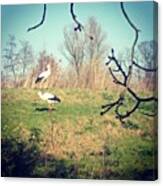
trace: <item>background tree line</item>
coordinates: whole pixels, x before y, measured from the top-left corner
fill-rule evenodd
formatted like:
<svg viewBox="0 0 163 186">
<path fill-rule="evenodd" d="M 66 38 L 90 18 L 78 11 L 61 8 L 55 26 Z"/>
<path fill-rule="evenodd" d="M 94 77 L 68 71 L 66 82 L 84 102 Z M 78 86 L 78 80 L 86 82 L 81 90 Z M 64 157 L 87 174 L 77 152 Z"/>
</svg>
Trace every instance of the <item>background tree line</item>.
<svg viewBox="0 0 163 186">
<path fill-rule="evenodd" d="M 46 50 L 40 51 L 38 59 L 36 59 L 32 46 L 28 41 L 21 41 L 17 42 L 15 37 L 13 35 L 9 35 L 9 39 L 5 49 L 3 51 L 2 61 L 3 63 L 1 74 L 1 79 L 2 87 L 13 87 L 36 88 L 39 86 L 39 88 L 56 87 L 65 88 L 69 87 L 74 88 L 78 87 L 81 88 L 100 89 L 111 88 L 115 87 L 107 70 L 104 66 L 106 59 L 107 54 L 110 49 L 106 41 L 107 35 L 102 29 L 100 25 L 94 17 L 90 17 L 87 22 L 85 26 L 85 32 L 74 32 L 71 26 L 65 27 L 63 31 L 64 39 L 61 49 L 60 49 L 63 56 L 68 62 L 66 68 L 63 68 L 63 64 L 61 64 L 61 61 L 56 60 L 54 56 L 47 54 Z M 152 41 L 146 41 L 139 43 L 136 54 L 137 61 L 140 61 L 141 65 L 147 68 L 154 68 L 157 55 L 157 46 L 156 42 Z M 152 89 L 154 85 L 154 74 L 142 71 L 139 69 L 134 69 L 135 76 L 134 77 L 133 83 L 135 86 L 135 81 L 150 89 Z M 46 68 L 47 63 L 51 63 L 52 74 L 48 81 L 42 85 L 35 85 L 34 81 L 38 73 Z M 126 70 L 128 64 L 124 63 L 130 59 L 128 49 L 124 49 L 118 56 L 119 60 L 123 66 L 126 66 Z"/>
</svg>

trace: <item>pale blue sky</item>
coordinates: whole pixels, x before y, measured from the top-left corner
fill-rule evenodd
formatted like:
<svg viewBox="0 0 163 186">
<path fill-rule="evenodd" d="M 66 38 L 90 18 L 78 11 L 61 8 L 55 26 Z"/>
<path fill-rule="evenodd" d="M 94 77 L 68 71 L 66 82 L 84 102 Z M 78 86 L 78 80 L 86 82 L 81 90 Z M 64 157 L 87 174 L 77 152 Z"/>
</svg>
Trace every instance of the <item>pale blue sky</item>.
<svg viewBox="0 0 163 186">
<path fill-rule="evenodd" d="M 67 25 L 69 25 L 73 23 L 69 10 L 69 3 L 64 3 L 60 4 L 48 4 L 47 11 L 46 19 L 43 25 L 37 29 L 27 33 L 27 28 L 34 25 L 39 22 L 42 16 L 43 6 L 42 4 L 24 5 L 3 5 L 1 8 L 2 40 L 2 48 L 4 48 L 8 39 L 8 34 L 14 34 L 17 40 L 28 40 L 32 44 L 33 48 L 36 53 L 41 50 L 45 48 L 48 52 L 52 53 L 60 59 L 63 59 L 62 55 L 59 49 L 63 41 L 63 28 Z M 101 25 L 103 30 L 107 33 L 107 41 L 110 46 L 118 50 L 130 46 L 133 40 L 133 30 L 129 26 L 122 14 L 119 3 L 115 2 L 105 2 L 101 3 L 75 3 L 75 11 L 80 21 L 85 24 L 88 18 L 92 16 L 96 18 Z M 127 12 L 137 26 L 141 31 L 139 41 L 149 40 L 153 39 L 153 1 L 147 1 L 145 2 L 127 2 L 124 4 Z"/>
</svg>

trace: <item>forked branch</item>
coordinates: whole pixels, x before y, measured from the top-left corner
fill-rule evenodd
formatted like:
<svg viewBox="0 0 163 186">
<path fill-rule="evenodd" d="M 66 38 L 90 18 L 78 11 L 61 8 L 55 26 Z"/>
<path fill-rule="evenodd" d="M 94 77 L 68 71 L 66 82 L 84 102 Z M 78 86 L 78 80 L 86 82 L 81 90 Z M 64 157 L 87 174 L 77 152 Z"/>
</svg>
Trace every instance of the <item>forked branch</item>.
<svg viewBox="0 0 163 186">
<path fill-rule="evenodd" d="M 93 41 L 94 37 L 85 31 L 84 27 L 81 23 L 80 21 L 79 23 L 79 19 L 78 21 L 76 14 L 74 12 L 74 3 L 70 3 L 70 13 L 72 18 L 76 25 L 74 28 L 74 31 L 80 31 L 81 32 L 83 30 L 87 36 L 88 36 L 91 41 L 92 39 Z"/>
<path fill-rule="evenodd" d="M 121 86 L 126 90 L 122 92 L 121 93 L 119 97 L 116 101 L 102 106 L 102 109 L 104 109 L 100 114 L 102 115 L 114 108 L 114 111 L 117 119 L 123 124 L 126 122 L 124 120 L 129 117 L 138 109 L 139 109 L 139 105 L 144 102 L 152 102 L 150 101 L 158 102 L 158 100 L 155 96 L 147 97 L 142 97 L 137 94 L 133 89 L 129 87 L 129 81 L 131 78 L 133 65 L 142 70 L 151 72 L 155 72 L 158 70 L 156 69 L 150 69 L 143 67 L 135 62 L 134 60 L 135 48 L 138 40 L 139 34 L 139 30 L 131 20 L 127 14 L 124 8 L 123 2 L 121 2 L 120 5 L 122 12 L 129 25 L 131 26 L 135 33 L 134 36 L 134 41 L 131 47 L 131 59 L 130 64 L 128 67 L 128 73 L 126 72 L 127 70 L 126 69 L 124 70 L 121 63 L 119 62 L 114 53 L 114 49 L 111 50 L 111 55 L 108 56 L 109 60 L 106 64 L 107 66 L 110 65 L 109 70 L 110 73 L 112 77 L 114 83 Z M 125 107 L 125 92 L 126 94 L 128 93 L 134 98 L 135 102 L 134 106 L 129 110 L 126 111 L 126 113 L 122 113 L 120 108 L 123 107 Z M 112 69 L 111 63 L 114 63 L 114 66 L 116 66 L 116 69 Z M 117 77 L 117 74 L 120 74 L 123 78 L 121 81 L 120 78 Z M 146 115 L 154 116 L 157 114 L 150 114 L 146 113 Z"/>
<path fill-rule="evenodd" d="M 111 62 L 115 62 L 114 63 L 117 68 L 115 71 L 115 69 L 113 70 L 110 68 L 109 67 L 110 74 L 111 74 L 113 78 L 115 83 L 117 84 L 121 84 L 124 85 L 122 84 L 126 85 L 127 81 L 127 77 L 128 78 L 126 73 L 125 71 L 119 62 L 116 58 L 114 53 L 114 49 L 112 49 L 111 52 L 111 56 L 108 56 L 109 60 L 106 64 L 107 65 L 111 64 Z M 123 77 L 123 82 L 118 80 L 114 74 L 113 71 L 116 72 L 119 72 Z"/>
<path fill-rule="evenodd" d="M 124 96 L 124 92 L 122 93 L 116 101 L 112 103 L 108 103 L 108 104 L 102 106 L 102 109 L 106 109 L 100 113 L 102 115 L 114 108 L 116 109 L 114 109 L 116 116 L 116 118 L 120 120 L 120 122 L 124 124 L 124 119 L 128 118 L 131 115 L 138 109 L 140 104 L 143 102 L 149 102 L 153 101 L 158 102 L 158 100 L 157 98 L 153 96 L 149 97 L 142 97 L 137 94 L 133 89 L 128 86 L 127 85 L 126 81 L 128 77 L 120 64 L 113 53 L 113 48 L 112 50 L 112 54 L 114 57 L 109 56 L 109 60 L 106 64 L 106 65 L 110 65 L 112 61 L 113 63 L 114 61 L 114 65 L 117 66 L 118 70 L 115 71 L 122 74 L 121 75 L 124 77 L 124 80 L 119 80 L 115 73 L 113 71 L 112 67 L 109 67 L 109 71 L 113 79 L 113 82 L 116 84 L 121 86 L 125 88 L 125 89 L 135 100 L 135 104 L 131 109 L 131 110 L 125 112 L 127 113 L 123 114 L 120 111 L 120 107 L 124 106 L 125 101 Z M 151 114 L 149 114 L 151 116 L 153 115 Z M 148 115 L 148 114 L 147 112 L 146 115 Z M 138 67 L 139 69 L 139 66 Z M 155 117 L 155 114 L 154 115 Z"/>
<path fill-rule="evenodd" d="M 75 26 L 74 31 L 78 31 L 79 30 L 81 32 L 83 28 L 84 30 L 84 26 L 77 20 L 77 17 L 74 12 L 74 3 L 71 3 L 70 6 L 70 11 L 72 18 L 76 25 L 76 28 Z"/>
<path fill-rule="evenodd" d="M 124 98 L 123 96 L 120 96 L 115 102 L 104 105 L 103 104 L 101 108 L 104 109 L 106 109 L 99 114 L 103 115 L 104 114 L 116 106 L 120 105 L 118 106 L 122 105 Z"/>
</svg>

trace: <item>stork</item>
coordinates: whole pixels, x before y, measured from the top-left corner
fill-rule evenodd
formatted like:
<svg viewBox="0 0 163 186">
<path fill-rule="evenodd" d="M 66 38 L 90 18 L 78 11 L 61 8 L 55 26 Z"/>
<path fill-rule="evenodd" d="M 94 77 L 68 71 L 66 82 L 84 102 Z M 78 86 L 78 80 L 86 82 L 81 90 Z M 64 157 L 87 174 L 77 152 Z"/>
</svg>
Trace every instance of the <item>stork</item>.
<svg viewBox="0 0 163 186">
<path fill-rule="evenodd" d="M 48 102 L 49 105 L 48 108 L 50 112 L 52 110 L 51 105 L 52 104 L 58 103 L 61 102 L 60 98 L 57 97 L 57 96 L 47 92 L 43 93 L 40 91 L 39 90 L 38 94 L 41 99 Z"/>
<path fill-rule="evenodd" d="M 42 82 L 43 82 L 49 77 L 51 73 L 51 68 L 49 63 L 47 66 L 47 70 L 44 71 L 40 73 L 36 80 L 35 79 L 35 83 Z"/>
</svg>

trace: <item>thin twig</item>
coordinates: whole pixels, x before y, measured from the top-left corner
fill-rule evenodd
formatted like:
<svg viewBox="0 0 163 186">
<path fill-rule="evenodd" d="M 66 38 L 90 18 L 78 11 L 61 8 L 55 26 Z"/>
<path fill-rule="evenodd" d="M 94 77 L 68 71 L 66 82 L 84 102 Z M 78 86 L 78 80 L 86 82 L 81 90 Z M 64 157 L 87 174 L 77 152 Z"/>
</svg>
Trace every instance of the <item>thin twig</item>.
<svg viewBox="0 0 163 186">
<path fill-rule="evenodd" d="M 112 48 L 111 51 L 112 56 L 108 56 L 109 60 L 106 64 L 107 65 L 111 63 L 113 61 L 115 64 L 117 68 L 116 70 L 112 70 L 110 67 L 109 70 L 112 76 L 115 81 L 115 83 L 122 84 L 126 85 L 127 81 L 127 77 L 126 73 L 123 69 L 121 65 L 118 61 L 115 56 L 114 51 Z M 116 72 L 120 72 L 124 79 L 123 83 L 119 81 L 116 81 L 117 77 L 116 79 L 113 73 L 113 71 Z"/>
<path fill-rule="evenodd" d="M 125 112 L 127 113 L 123 115 L 122 113 L 121 115 L 119 111 L 116 112 L 116 113 L 120 118 L 121 120 L 127 118 L 128 117 L 137 110 L 140 104 L 140 101 L 136 101 L 136 103 L 133 108 L 129 111 Z"/>
<path fill-rule="evenodd" d="M 124 99 L 123 95 L 122 97 L 121 95 L 115 102 L 104 105 L 102 105 L 102 109 L 106 109 L 106 110 L 101 112 L 100 114 L 102 115 L 109 111 L 110 110 L 115 106 L 117 105 L 121 105 Z"/>
<path fill-rule="evenodd" d="M 133 65 L 134 65 L 140 69 L 145 71 L 148 72 L 155 72 L 159 69 L 155 68 L 151 69 L 143 67 L 135 62 L 136 61 L 133 61 Z"/>
<path fill-rule="evenodd" d="M 114 83 L 119 84 L 123 86 L 124 84 L 124 83 L 117 79 L 117 78 L 114 74 L 111 68 L 109 68 L 109 71 L 113 79 L 113 81 Z"/>
</svg>

